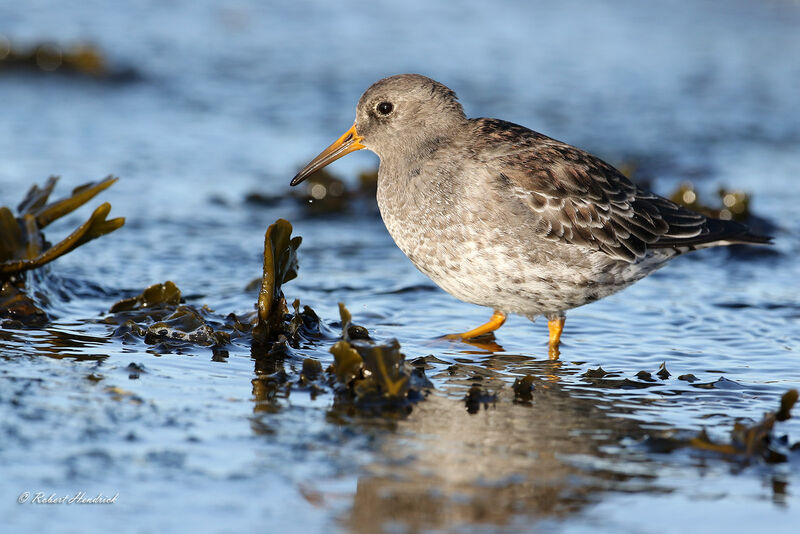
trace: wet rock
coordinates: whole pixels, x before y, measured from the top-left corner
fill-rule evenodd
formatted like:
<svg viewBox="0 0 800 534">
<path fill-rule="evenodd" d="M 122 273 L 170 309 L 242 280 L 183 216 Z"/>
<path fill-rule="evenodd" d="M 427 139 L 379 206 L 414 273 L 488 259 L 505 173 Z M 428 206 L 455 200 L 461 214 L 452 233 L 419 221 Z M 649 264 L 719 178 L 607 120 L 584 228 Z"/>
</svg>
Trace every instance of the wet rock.
<svg viewBox="0 0 800 534">
<path fill-rule="evenodd" d="M 310 175 L 301 185 L 291 190 L 291 197 L 306 214 L 312 217 L 363 213 L 374 214 L 378 213 L 376 197 L 377 187 L 377 170 L 368 171 L 359 173 L 357 185 L 348 187 L 345 181 L 333 174 L 327 169 L 321 169 Z M 245 203 L 272 207 L 281 203 L 285 197 L 275 196 L 258 192 L 252 192 L 246 196 Z"/>
<path fill-rule="evenodd" d="M 19 287 L 11 281 L 6 281 L 0 287 L 0 318 L 4 327 L 9 328 L 22 328 L 26 326 L 45 326 L 49 321 L 49 316 L 34 300 L 25 293 L 23 288 Z"/>
<path fill-rule="evenodd" d="M 411 364 L 424 370 L 430 370 L 436 368 L 434 364 L 445 364 L 446 362 L 442 360 L 431 354 L 430 355 L 419 357 L 411 361 Z"/>
<path fill-rule="evenodd" d="M 138 379 L 140 376 L 140 374 L 146 372 L 144 366 L 140 364 L 134 363 L 136 362 L 131 362 L 126 368 L 127 371 L 129 371 L 129 379 Z"/>
<path fill-rule="evenodd" d="M 737 389 L 741 389 L 741 385 L 734 381 L 721 376 L 720 378 L 715 381 L 704 383 L 691 383 L 692 387 L 703 389 L 721 389 L 726 390 Z"/>
<path fill-rule="evenodd" d="M 280 204 L 284 199 L 284 197 L 279 195 L 272 195 L 255 192 L 250 192 L 244 198 L 245 203 L 263 207 L 274 207 Z"/>
<path fill-rule="evenodd" d="M 348 336 L 352 339 L 371 339 L 368 331 L 365 327 L 358 325 L 350 325 L 348 329 Z"/>
<path fill-rule="evenodd" d="M 195 344 L 209 346 L 213 345 L 217 346 L 224 345 L 230 342 L 230 333 L 215 330 L 198 311 L 188 306 L 178 306 L 173 313 L 162 320 L 148 326 L 145 335 L 145 343 L 152 344 L 167 340 L 185 341 Z"/>
</svg>

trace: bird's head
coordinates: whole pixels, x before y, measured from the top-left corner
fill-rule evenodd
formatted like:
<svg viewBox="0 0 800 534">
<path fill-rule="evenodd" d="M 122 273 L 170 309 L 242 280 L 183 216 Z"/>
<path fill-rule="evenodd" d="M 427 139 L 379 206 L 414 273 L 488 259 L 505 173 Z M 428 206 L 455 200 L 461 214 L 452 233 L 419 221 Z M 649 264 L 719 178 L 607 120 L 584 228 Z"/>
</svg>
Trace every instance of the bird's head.
<svg viewBox="0 0 800 534">
<path fill-rule="evenodd" d="M 422 157 L 442 141 L 450 137 L 457 127 L 467 119 L 453 91 L 432 79 L 416 74 L 402 74 L 379 80 L 364 92 L 357 105 L 355 122 L 352 127 L 301 170 L 290 183 L 294 186 L 300 183 L 311 174 L 348 153 L 365 148 L 374 152 L 383 160 L 390 157 L 409 159 Z"/>
</svg>

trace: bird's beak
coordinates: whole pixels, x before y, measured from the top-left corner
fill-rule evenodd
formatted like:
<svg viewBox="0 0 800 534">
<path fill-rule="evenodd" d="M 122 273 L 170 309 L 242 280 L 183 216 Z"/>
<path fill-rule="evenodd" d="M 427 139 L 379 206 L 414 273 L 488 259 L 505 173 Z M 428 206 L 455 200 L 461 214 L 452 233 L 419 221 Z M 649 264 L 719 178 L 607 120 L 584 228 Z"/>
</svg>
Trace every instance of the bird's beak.
<svg viewBox="0 0 800 534">
<path fill-rule="evenodd" d="M 316 171 L 351 152 L 365 148 L 360 142 L 364 139 L 357 133 L 355 123 L 351 128 L 332 144 L 312 160 L 294 177 L 290 183 L 291 186 L 296 186 Z"/>
</svg>

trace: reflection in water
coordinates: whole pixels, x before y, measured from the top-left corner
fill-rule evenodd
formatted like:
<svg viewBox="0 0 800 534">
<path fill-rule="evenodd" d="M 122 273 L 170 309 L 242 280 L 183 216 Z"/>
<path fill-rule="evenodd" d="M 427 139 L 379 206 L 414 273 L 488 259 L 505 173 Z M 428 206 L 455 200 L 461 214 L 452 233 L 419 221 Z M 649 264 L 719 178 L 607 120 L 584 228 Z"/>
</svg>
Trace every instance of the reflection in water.
<svg viewBox="0 0 800 534">
<path fill-rule="evenodd" d="M 616 399 L 603 397 L 604 390 L 623 387 L 613 378 L 600 386 L 590 375 L 585 380 L 597 386 L 593 390 L 571 387 L 562 382 L 575 374 L 575 369 L 559 361 L 535 360 L 522 355 L 496 354 L 477 362 L 451 364 L 436 376 L 442 389 L 415 408 L 408 418 L 398 423 L 395 431 L 384 436 L 379 445 L 380 461 L 366 465 L 367 475 L 360 476 L 351 511 L 343 521 L 355 532 L 386 532 L 399 525 L 412 532 L 471 524 L 514 525 L 547 518 L 561 519 L 579 512 L 607 491 L 655 495 L 673 492 L 669 479 L 660 482 L 656 473 L 664 472 L 664 462 L 686 464 L 690 470 L 706 471 L 710 447 L 699 447 L 686 456 L 676 450 L 696 441 L 669 437 L 682 434 L 681 430 L 657 421 L 645 422 L 637 413 L 651 402 L 641 396 L 621 407 Z M 494 400 L 475 411 L 457 400 L 466 389 L 490 392 Z M 776 503 L 783 501 L 788 483 L 785 477 L 767 477 Z M 717 455 L 715 461 L 731 460 L 735 466 L 749 458 Z M 520 402 L 519 384 L 527 384 L 530 400 Z M 646 388 L 651 384 L 627 379 L 630 389 Z M 508 378 L 522 373 L 529 373 L 511 389 Z M 441 360 L 430 357 L 428 367 L 441 367 Z M 671 459 L 663 454 L 669 452 L 679 455 Z"/>
<path fill-rule="evenodd" d="M 376 532 L 384 530 L 392 523 L 404 525 L 412 531 L 474 523 L 509 524 L 520 518 L 562 517 L 578 511 L 600 491 L 636 486 L 641 490 L 662 492 L 647 470 L 616 467 L 620 454 L 607 451 L 617 447 L 623 438 L 639 440 L 646 434 L 636 420 L 609 416 L 602 400 L 578 397 L 551 379 L 561 371 L 551 362 L 544 362 L 548 370 L 533 375 L 533 391 L 530 406 L 514 403 L 514 392 L 503 380 L 503 372 L 513 372 L 515 363 L 530 367 L 531 361 L 524 356 L 503 356 L 486 359 L 478 369 L 464 363 L 449 366 L 443 388 L 450 394 L 436 393 L 418 406 L 380 445 L 382 460 L 367 467 L 369 474 L 360 478 L 348 524 L 356 532 Z M 473 415 L 454 396 L 471 382 L 495 393 L 496 400 Z"/>
<path fill-rule="evenodd" d="M 102 360 L 108 357 L 108 353 L 98 352 L 98 348 L 112 342 L 108 338 L 90 335 L 80 330 L 70 330 L 66 328 L 75 327 L 79 328 L 83 325 L 69 324 L 63 324 L 56 328 L 51 327 L 44 330 L 0 330 L 0 354 L 15 354 L 25 353 L 33 355 L 40 355 L 58 359 L 68 358 L 80 361 L 87 360 Z"/>
<path fill-rule="evenodd" d="M 679 397 L 700 398 L 696 391 L 722 392 L 742 388 L 729 379 L 691 384 L 683 375 L 673 377 L 664 364 L 652 372 L 588 370 L 564 361 L 505 352 L 495 340 L 478 340 L 467 344 L 479 350 L 465 349 L 438 357 L 429 355 L 410 362 L 431 377 L 437 388 L 412 407 L 390 417 L 339 407 L 327 383 L 309 381 L 297 355 L 281 354 L 254 357 L 252 433 L 280 440 L 281 424 L 275 415 L 289 409 L 290 395 L 328 399 L 328 422 L 339 428 L 354 428 L 355 435 L 372 436 L 368 449 L 373 459 L 352 475 L 360 473 L 350 508 L 339 518 L 349 530 L 367 533 L 400 530 L 417 531 L 478 524 L 508 526 L 546 519 L 559 520 L 583 514 L 589 504 L 602 502 L 605 494 L 659 495 L 676 491 L 671 477 L 660 478 L 658 474 L 683 469 L 701 478 L 730 462 L 732 467 L 750 464 L 751 454 L 729 454 L 731 445 L 718 445 L 706 436 L 668 422 L 655 408 L 660 398 L 638 392 L 658 388 L 685 410 L 689 404 Z M 785 502 L 789 478 L 772 473 L 763 475 L 776 503 Z M 329 495 L 302 482 L 297 489 L 306 499 L 322 507 L 342 496 Z M 332 435 L 327 447 L 350 451 L 353 434 Z M 458 346 L 447 340 L 441 347 Z"/>
</svg>

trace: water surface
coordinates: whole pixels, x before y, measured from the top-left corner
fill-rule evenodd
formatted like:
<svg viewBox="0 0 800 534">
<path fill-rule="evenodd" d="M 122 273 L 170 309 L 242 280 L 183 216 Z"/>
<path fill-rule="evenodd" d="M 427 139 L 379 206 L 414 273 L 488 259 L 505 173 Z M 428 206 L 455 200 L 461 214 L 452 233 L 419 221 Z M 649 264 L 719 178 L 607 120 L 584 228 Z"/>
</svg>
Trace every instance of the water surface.
<svg viewBox="0 0 800 534">
<path fill-rule="evenodd" d="M 800 5 L 789 1 L 672 2 L 657 6 L 625 1 L 429 5 L 425 2 L 338 4 L 303 2 L 269 4 L 246 0 L 234 3 L 141 1 L 122 6 L 93 1 L 71 6 L 50 2 L 0 4 L 0 33 L 14 43 L 93 41 L 116 68 L 136 74 L 112 80 L 1 70 L 0 204 L 15 206 L 31 183 L 59 173 L 59 194 L 113 172 L 122 179 L 102 197 L 127 226 L 56 261 L 32 286 L 49 297 L 50 324 L 42 328 L 0 330 L 0 515 L 10 532 L 116 530 L 127 532 L 252 530 L 385 532 L 454 531 L 654 532 L 766 530 L 789 533 L 800 520 L 797 457 L 786 463 L 743 462 L 688 449 L 657 453 L 648 443 L 655 437 L 707 434 L 724 443 L 735 420 L 757 421 L 788 389 L 800 387 L 799 263 L 800 145 Z M 485 322 L 489 311 L 457 301 L 433 286 L 395 247 L 374 210 L 361 201 L 342 214 L 311 216 L 306 204 L 288 198 L 270 205 L 247 203 L 248 192 L 285 197 L 294 171 L 351 125 L 357 97 L 376 78 L 408 70 L 429 75 L 456 89 L 469 115 L 502 117 L 591 150 L 614 164 L 635 166 L 635 175 L 664 195 L 688 179 L 709 199 L 720 185 L 753 193 L 753 212 L 775 223 L 776 244 L 770 251 L 710 250 L 680 258 L 629 290 L 569 313 L 559 362 L 547 359 L 545 323 L 512 317 L 491 346 L 435 342 L 436 337 Z M 335 333 L 340 300 L 377 339 L 398 338 L 408 359 L 422 358 L 435 389 L 404 418 L 342 417 L 328 392 L 315 396 L 300 387 L 265 399 L 252 382 L 265 374 L 247 344 L 237 340 L 222 350 L 192 345 L 171 348 L 113 336 L 115 327 L 99 321 L 114 302 L 159 281 L 174 280 L 192 305 L 206 304 L 221 315 L 251 312 L 257 295 L 245 286 L 260 275 L 264 229 L 278 217 L 288 218 L 302 237 L 299 277 L 284 287 L 287 297 L 311 306 Z M 120 494 L 114 505 L 18 505 L 23 492 Z M 305 356 L 330 364 L 330 340 L 320 340 L 278 364 L 295 379 Z M 358 153 L 336 163 L 332 170 L 354 187 L 357 171 L 378 165 L 372 154 Z M 51 242 L 65 235 L 88 216 L 89 206 L 47 229 Z M 515 402 L 512 382 L 528 373 L 535 378 L 531 403 Z M 487 401 L 471 414 L 463 398 L 476 383 Z M 776 432 L 800 441 L 800 422 L 788 420 Z M 585 373 L 600 366 L 613 375 L 594 380 Z M 663 380 L 654 375 L 663 362 L 671 374 Z M 653 373 L 652 383 L 636 376 L 641 370 Z"/>
</svg>

